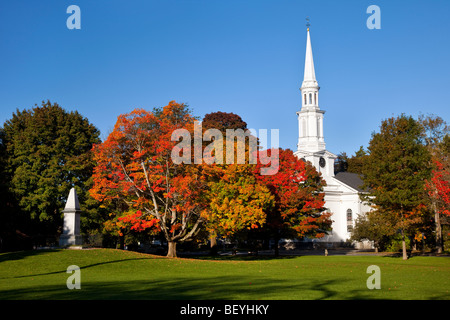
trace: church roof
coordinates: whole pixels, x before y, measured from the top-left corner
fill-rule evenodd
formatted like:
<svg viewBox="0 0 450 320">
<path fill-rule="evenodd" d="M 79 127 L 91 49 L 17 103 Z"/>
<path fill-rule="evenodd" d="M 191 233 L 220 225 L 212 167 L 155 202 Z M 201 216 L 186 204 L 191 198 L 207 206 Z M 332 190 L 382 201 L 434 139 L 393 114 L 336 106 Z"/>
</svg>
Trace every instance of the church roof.
<svg viewBox="0 0 450 320">
<path fill-rule="evenodd" d="M 365 192 L 368 191 L 362 188 L 363 182 L 359 174 L 355 173 L 347 172 L 337 172 L 335 176 L 336 179 L 353 188 L 360 192 Z"/>
</svg>

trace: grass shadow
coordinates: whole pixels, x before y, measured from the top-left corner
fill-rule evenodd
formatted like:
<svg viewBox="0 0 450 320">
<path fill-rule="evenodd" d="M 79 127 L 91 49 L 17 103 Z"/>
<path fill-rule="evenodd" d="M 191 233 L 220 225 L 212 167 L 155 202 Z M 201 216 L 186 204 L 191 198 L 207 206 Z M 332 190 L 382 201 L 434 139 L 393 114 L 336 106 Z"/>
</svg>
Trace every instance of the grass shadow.
<svg viewBox="0 0 450 320">
<path fill-rule="evenodd" d="M 101 262 L 88 265 L 84 265 L 79 267 L 84 270 L 89 268 L 98 266 L 103 265 L 120 263 L 127 262 L 135 260 L 142 260 L 157 259 L 159 258 L 155 258 L 151 257 L 153 258 L 135 258 L 118 260 Z M 18 276 L 10 277 L 13 278 L 21 278 L 32 277 L 49 275 L 62 273 L 66 273 L 67 268 L 63 270 L 44 273 L 39 273 L 27 275 Z"/>
<path fill-rule="evenodd" d="M 50 252 L 56 252 L 64 249 L 38 249 L 40 250 L 36 250 L 16 251 L 10 252 L 0 253 L 0 263 L 5 262 L 3 261 L 19 260 L 24 259 L 28 257 L 35 256 L 43 254 Z"/>
<path fill-rule="evenodd" d="M 68 290 L 64 282 L 59 285 L 45 285 L 32 292 L 23 288 L 0 291 L 0 299 L 7 300 L 27 299 L 54 300 L 70 300 L 74 299 L 89 300 L 113 300 L 117 299 L 124 300 L 228 300 L 253 299 L 271 300 L 276 299 L 277 295 L 272 294 L 281 291 L 291 293 L 289 299 L 296 300 L 313 300 L 342 299 L 342 293 L 333 289 L 343 280 L 304 281 L 300 285 L 287 280 L 260 278 L 251 278 L 240 276 L 219 276 L 221 277 L 193 278 L 180 278 L 139 281 L 123 281 L 81 282 L 81 290 Z M 345 297 L 347 299 L 357 299 L 364 298 L 360 291 L 355 291 Z"/>
<path fill-rule="evenodd" d="M 257 261 L 264 260 L 262 261 L 275 260 L 292 259 L 300 256 L 290 255 L 280 255 L 278 256 L 265 254 L 255 255 L 248 254 L 226 255 L 182 255 L 182 254 L 178 256 L 181 258 L 186 258 L 199 260 L 218 261 Z"/>
</svg>

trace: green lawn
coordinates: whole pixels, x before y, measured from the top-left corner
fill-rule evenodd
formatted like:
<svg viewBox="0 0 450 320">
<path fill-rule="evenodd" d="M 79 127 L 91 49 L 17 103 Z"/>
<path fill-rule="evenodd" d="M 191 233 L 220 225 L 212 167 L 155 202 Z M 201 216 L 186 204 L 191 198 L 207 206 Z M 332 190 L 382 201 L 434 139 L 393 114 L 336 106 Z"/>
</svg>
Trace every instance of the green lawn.
<svg viewBox="0 0 450 320">
<path fill-rule="evenodd" d="M 450 299 L 450 258 L 442 257 L 414 257 L 406 261 L 399 258 L 372 256 L 312 256 L 282 257 L 278 259 L 270 259 L 266 258 L 209 260 L 189 259 L 168 259 L 163 257 L 109 249 L 95 249 L 91 250 L 40 250 L 0 254 L 0 299 L 202 299 L 406 299 Z M 81 269 L 81 290 L 68 290 L 65 281 L 71 275 L 65 272 L 69 265 L 78 265 Z M 369 265 L 378 265 L 381 271 L 381 290 L 369 290 L 366 286 L 366 280 L 370 275 L 365 272 Z"/>
</svg>

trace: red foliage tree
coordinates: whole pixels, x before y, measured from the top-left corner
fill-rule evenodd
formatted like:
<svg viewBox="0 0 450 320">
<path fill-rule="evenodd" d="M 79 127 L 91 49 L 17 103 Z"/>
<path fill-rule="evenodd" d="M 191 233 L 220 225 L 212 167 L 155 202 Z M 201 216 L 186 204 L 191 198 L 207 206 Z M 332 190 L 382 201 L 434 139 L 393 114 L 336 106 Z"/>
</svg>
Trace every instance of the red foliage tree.
<svg viewBox="0 0 450 320">
<path fill-rule="evenodd" d="M 431 179 L 426 182 L 426 190 L 431 201 L 431 205 L 435 215 L 436 231 L 436 237 L 437 249 L 439 253 L 442 252 L 443 247 L 443 243 L 441 221 L 441 215 L 450 216 L 450 169 L 438 160 L 434 160 L 434 167 Z"/>
<path fill-rule="evenodd" d="M 120 229 L 128 227 L 139 232 L 148 229 L 157 229 L 163 233 L 169 245 L 168 257 L 176 257 L 176 243 L 192 239 L 200 229 L 203 220 L 199 214 L 205 205 L 201 200 L 201 195 L 204 189 L 204 182 L 196 171 L 197 167 L 183 164 L 173 164 L 171 157 L 172 151 L 177 142 L 171 141 L 171 136 L 174 130 L 184 128 L 192 131 L 194 119 L 185 105 L 172 101 L 162 109 L 157 109 L 153 112 L 137 109 L 128 114 L 119 116 L 113 131 L 103 143 L 93 147 L 94 156 L 97 163 L 93 175 L 94 185 L 90 192 L 95 199 L 108 203 L 118 200 L 125 204 L 126 208 L 116 222 Z"/>
<path fill-rule="evenodd" d="M 278 254 L 278 240 L 282 237 L 286 237 L 293 236 L 301 238 L 307 237 L 312 238 L 320 238 L 324 236 L 327 230 L 331 230 L 331 226 L 330 213 L 326 211 L 323 190 L 325 183 L 321 176 L 311 164 L 297 158 L 291 150 L 287 150 L 279 149 L 279 164 L 272 167 L 277 167 L 276 174 L 260 175 L 261 169 L 264 165 L 259 162 L 254 172 L 259 182 L 266 186 L 274 196 L 275 202 L 274 208 L 266 212 L 266 227 L 272 234 L 276 241 L 276 254 Z M 264 156 L 265 152 L 260 152 L 259 160 Z"/>
</svg>

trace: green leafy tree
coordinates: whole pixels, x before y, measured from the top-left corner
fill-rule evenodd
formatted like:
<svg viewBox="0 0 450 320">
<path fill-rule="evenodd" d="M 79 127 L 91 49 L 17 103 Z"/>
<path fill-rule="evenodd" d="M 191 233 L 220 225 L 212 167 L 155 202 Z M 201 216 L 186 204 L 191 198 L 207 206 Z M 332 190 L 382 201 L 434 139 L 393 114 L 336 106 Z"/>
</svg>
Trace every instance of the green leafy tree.
<svg viewBox="0 0 450 320">
<path fill-rule="evenodd" d="M 351 241 L 362 241 L 366 240 L 373 241 L 377 253 L 380 248 L 382 251 L 396 233 L 395 226 L 395 217 L 391 214 L 382 210 L 377 210 L 375 211 L 371 211 L 364 214 L 358 215 L 355 221 L 355 225 L 352 232 Z"/>
<path fill-rule="evenodd" d="M 391 214 L 395 221 L 393 225 L 396 230 L 400 230 L 402 237 L 403 258 L 407 260 L 405 236 L 412 226 L 418 221 L 424 201 L 424 182 L 430 175 L 430 154 L 422 142 L 423 132 L 421 125 L 411 117 L 403 114 L 396 118 L 390 118 L 382 122 L 379 133 L 373 133 L 368 149 L 369 153 L 362 169 L 364 184 L 371 191 L 364 198 L 384 212 Z"/>
<path fill-rule="evenodd" d="M 93 163 L 90 151 L 94 143 L 100 143 L 99 130 L 84 117 L 77 112 L 68 112 L 57 104 L 43 101 L 41 106 L 36 105 L 32 109 L 15 112 L 10 120 L 6 121 L 2 129 L 4 151 L 6 160 L 5 173 L 8 177 L 9 188 L 17 201 L 21 211 L 27 214 L 28 222 L 20 222 L 28 225 L 28 233 L 50 235 L 56 234 L 58 228 L 62 228 L 62 211 L 71 186 L 76 188 L 83 211 L 84 222 L 93 226 L 96 212 L 92 202 L 87 193 L 92 183 L 92 176 Z"/>
<path fill-rule="evenodd" d="M 6 149 L 4 135 L 4 130 L 0 127 L 0 251 L 9 251 L 31 249 L 28 242 L 25 243 L 26 238 L 20 236 L 22 228 L 19 228 L 19 222 L 24 221 L 24 216 L 18 209 L 18 205 L 9 189 L 9 183 L 10 179 L 8 174 L 6 171 L 7 160 L 6 155 Z"/>
</svg>

